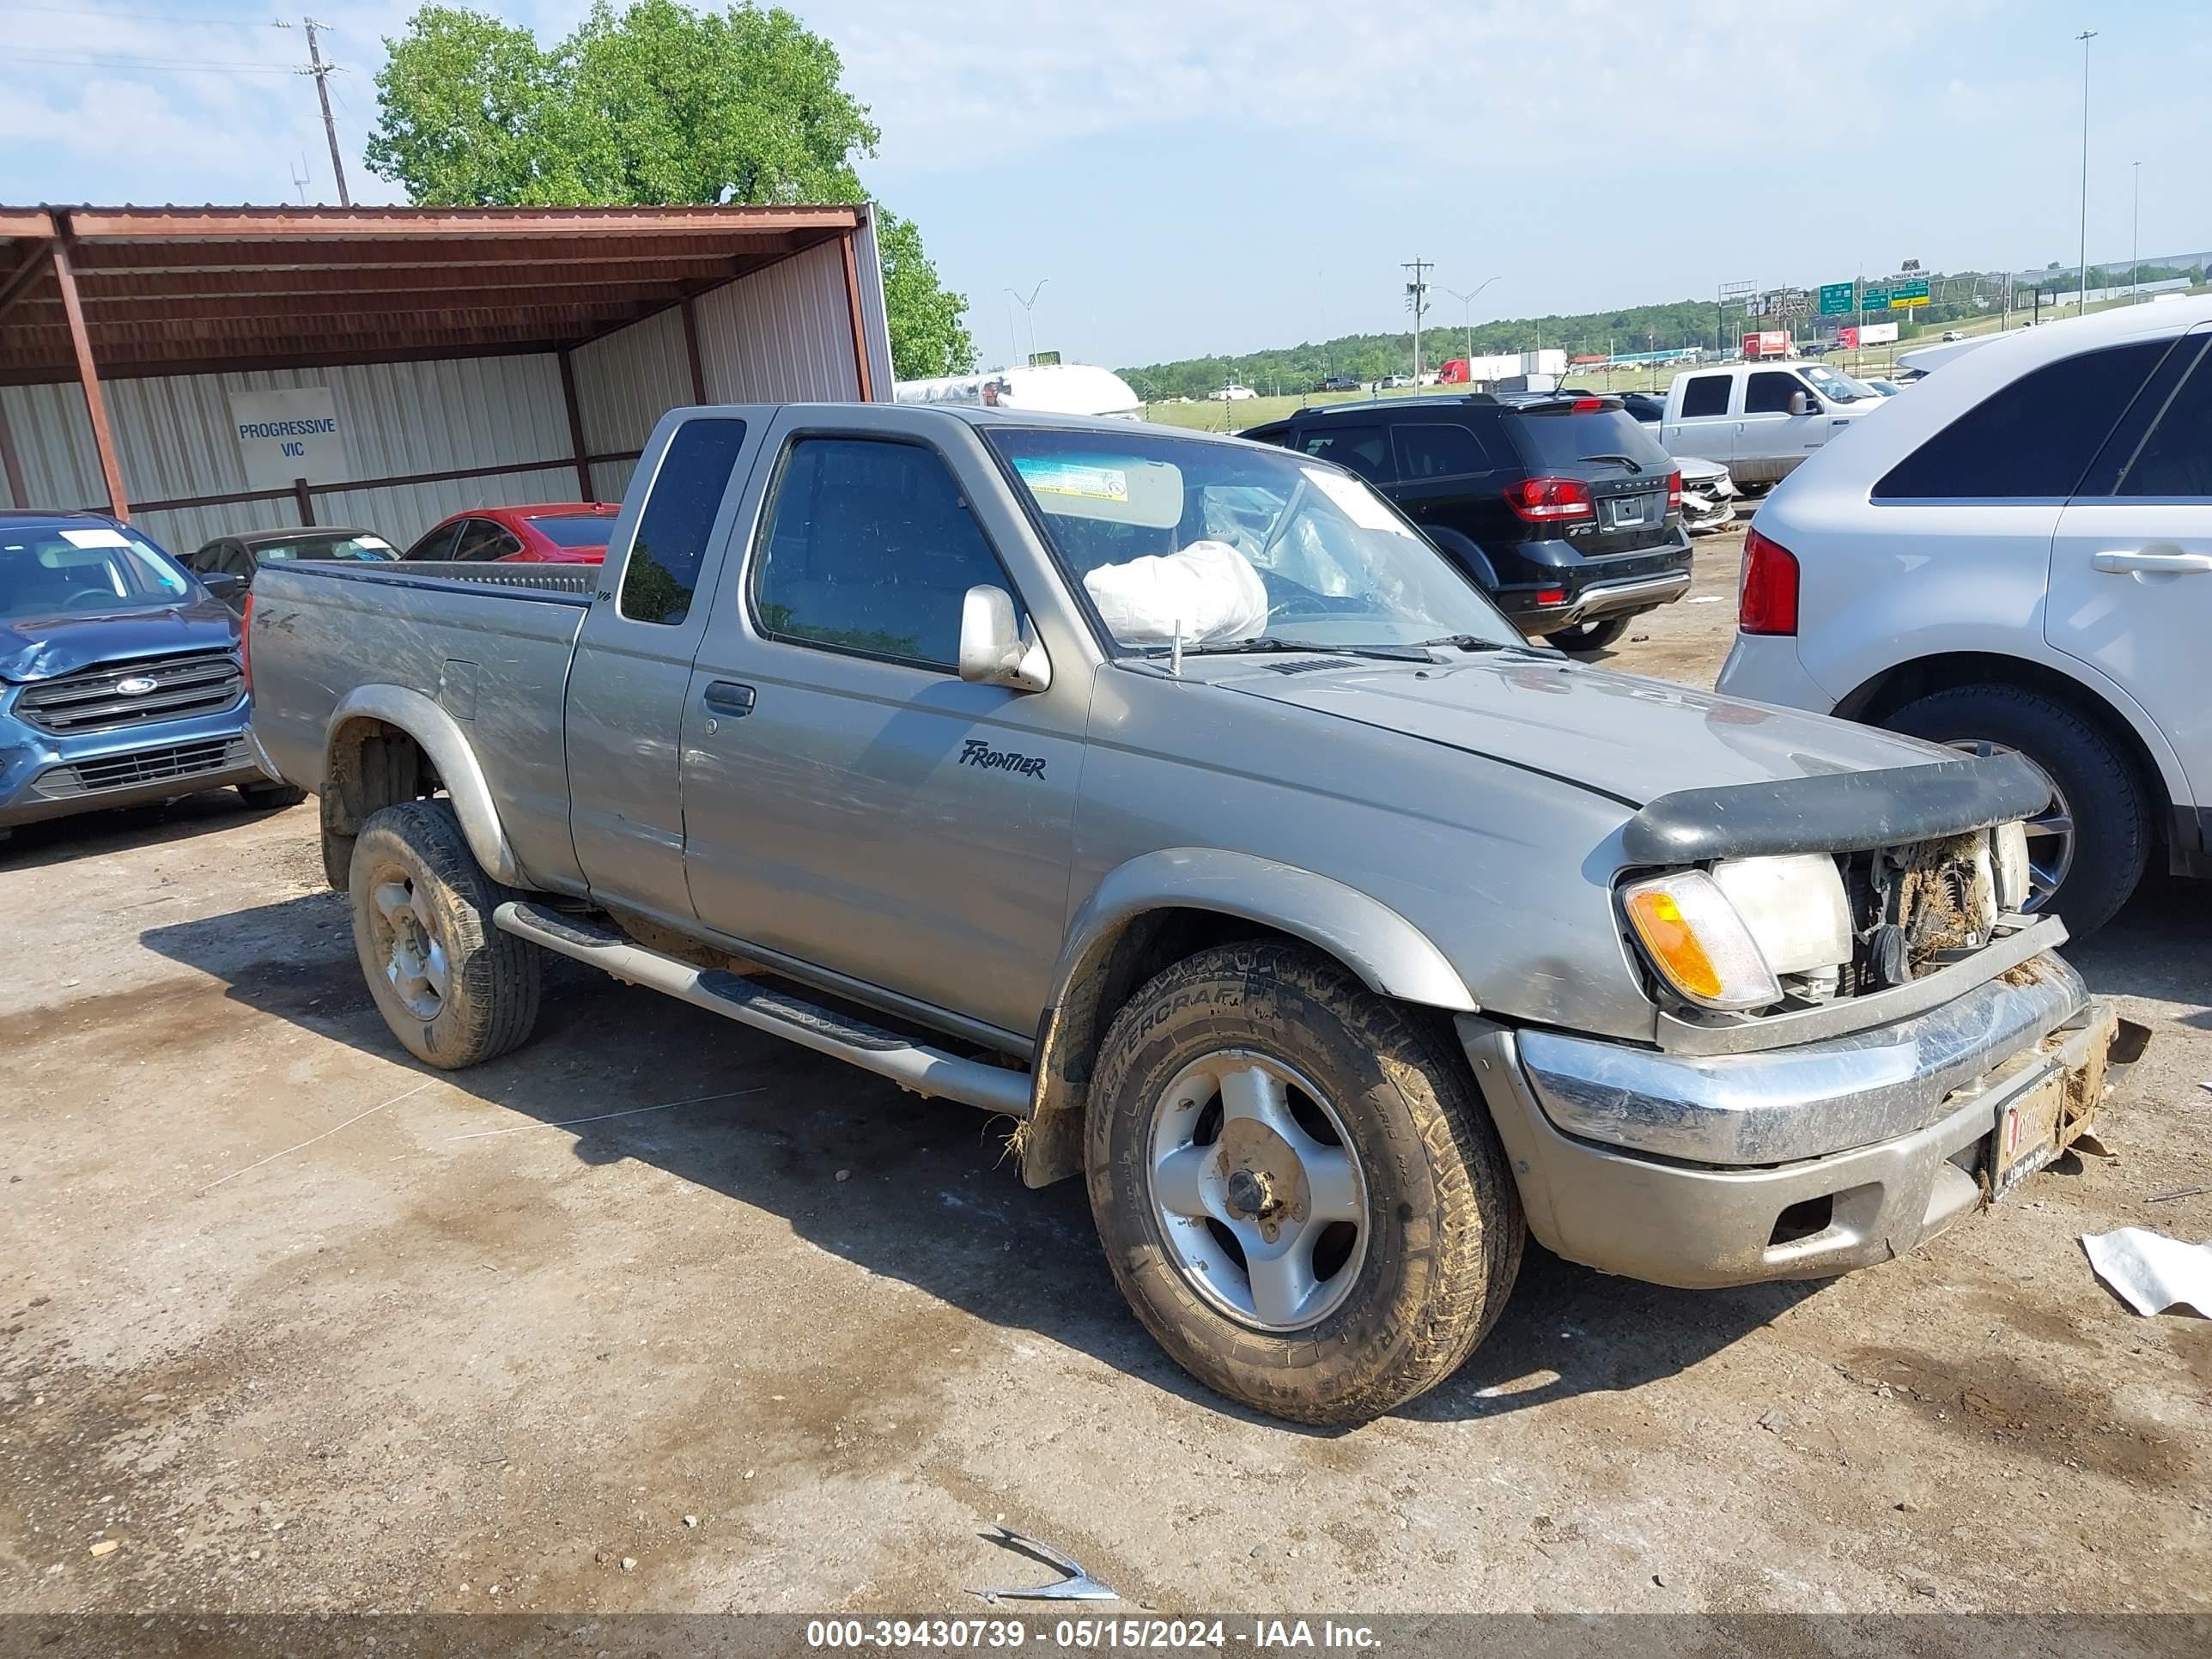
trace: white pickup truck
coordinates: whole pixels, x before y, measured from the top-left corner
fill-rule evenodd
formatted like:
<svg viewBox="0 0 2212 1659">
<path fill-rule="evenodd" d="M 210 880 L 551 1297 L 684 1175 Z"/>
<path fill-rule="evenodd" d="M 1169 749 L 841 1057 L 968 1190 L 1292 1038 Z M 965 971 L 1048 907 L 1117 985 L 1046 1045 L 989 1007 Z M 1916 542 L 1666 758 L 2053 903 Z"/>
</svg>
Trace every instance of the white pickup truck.
<svg viewBox="0 0 2212 1659">
<path fill-rule="evenodd" d="M 1887 400 L 1874 389 L 1822 364 L 1794 362 L 1729 364 L 1678 374 L 1669 386 L 1660 438 L 1669 453 L 1696 456 L 1726 465 L 1736 484 L 1763 485 L 1778 482 L 1850 422 L 1882 407 Z"/>
</svg>

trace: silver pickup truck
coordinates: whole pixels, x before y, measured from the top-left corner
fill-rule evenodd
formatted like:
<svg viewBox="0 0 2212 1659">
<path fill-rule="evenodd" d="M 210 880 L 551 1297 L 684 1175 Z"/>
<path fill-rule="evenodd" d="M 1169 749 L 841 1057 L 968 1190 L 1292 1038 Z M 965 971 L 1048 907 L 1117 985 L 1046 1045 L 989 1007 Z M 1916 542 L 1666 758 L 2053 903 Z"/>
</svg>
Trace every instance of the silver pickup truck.
<svg viewBox="0 0 2212 1659">
<path fill-rule="evenodd" d="M 319 793 L 327 877 L 350 896 L 361 963 L 395 1036 L 432 1066 L 469 1066 L 529 1038 L 550 951 L 933 1095 L 1004 1114 L 1030 1186 L 1083 1174 L 1113 1271 L 1139 1316 L 1177 1361 L 1220 1392 L 1282 1417 L 1334 1423 L 1373 1416 L 1449 1375 L 1500 1316 L 1529 1231 L 1557 1254 L 1607 1272 L 1686 1287 L 1829 1274 L 1891 1259 L 2005 1194 L 2081 1133 L 2105 1093 L 2117 1022 L 2059 957 L 2060 921 L 2030 915 L 2023 819 L 2048 795 L 2033 767 L 1583 666 L 1526 641 L 1391 506 L 1347 471 L 1269 447 L 1139 426 L 962 410 L 842 405 L 680 409 L 661 420 L 599 566 L 295 566 L 261 573 L 248 631 L 258 741 L 284 778 Z"/>
</svg>

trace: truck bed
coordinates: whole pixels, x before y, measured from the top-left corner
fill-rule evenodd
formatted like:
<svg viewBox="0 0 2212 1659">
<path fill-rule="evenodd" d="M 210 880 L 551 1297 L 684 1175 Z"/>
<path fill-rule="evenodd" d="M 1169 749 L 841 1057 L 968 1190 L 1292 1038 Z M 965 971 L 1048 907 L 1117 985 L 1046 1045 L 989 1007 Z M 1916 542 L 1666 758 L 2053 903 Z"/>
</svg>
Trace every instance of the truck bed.
<svg viewBox="0 0 2212 1659">
<path fill-rule="evenodd" d="M 380 564 L 301 562 L 264 566 L 254 580 L 250 644 L 256 733 L 270 761 L 288 781 L 318 792 L 323 786 L 325 745 L 335 718 L 367 684 L 427 698 L 463 726 L 496 799 L 516 861 L 538 885 L 570 890 L 581 884 L 569 834 L 562 705 L 574 647 L 602 574 L 598 565 L 413 562 Z"/>
</svg>

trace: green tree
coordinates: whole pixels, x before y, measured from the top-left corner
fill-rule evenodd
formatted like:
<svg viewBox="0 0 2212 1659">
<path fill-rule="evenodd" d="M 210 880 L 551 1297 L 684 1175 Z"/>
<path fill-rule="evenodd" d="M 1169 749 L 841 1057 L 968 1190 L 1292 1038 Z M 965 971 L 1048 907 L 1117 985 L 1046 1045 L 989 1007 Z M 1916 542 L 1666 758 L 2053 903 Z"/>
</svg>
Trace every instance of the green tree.
<svg viewBox="0 0 2212 1659">
<path fill-rule="evenodd" d="M 968 372 L 975 368 L 976 354 L 972 336 L 965 325 L 966 297 L 943 288 L 912 222 L 883 211 L 876 224 L 888 316 L 902 320 L 902 326 L 891 331 L 894 372 L 898 379 L 913 380 Z"/>
<path fill-rule="evenodd" d="M 413 14 L 378 76 L 380 118 L 366 148 L 369 170 L 403 186 L 417 204 L 546 206 L 865 201 L 854 161 L 873 155 L 880 136 L 866 107 L 841 87 L 842 63 L 833 46 L 787 10 L 740 1 L 722 11 L 695 10 L 677 0 L 642 0 L 621 10 L 601 0 L 573 33 L 549 48 L 527 29 L 467 9 L 428 4 Z M 944 289 L 911 222 L 884 211 L 877 220 L 894 358 L 900 376 L 947 373 L 972 366 L 973 348 L 962 321 L 966 298 Z"/>
</svg>

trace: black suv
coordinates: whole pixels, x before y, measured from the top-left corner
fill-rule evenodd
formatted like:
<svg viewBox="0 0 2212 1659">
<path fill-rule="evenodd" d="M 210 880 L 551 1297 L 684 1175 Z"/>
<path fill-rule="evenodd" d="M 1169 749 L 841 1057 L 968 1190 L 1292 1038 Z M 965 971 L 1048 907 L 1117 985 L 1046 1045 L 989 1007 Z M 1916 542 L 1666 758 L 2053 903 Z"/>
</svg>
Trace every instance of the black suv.
<svg viewBox="0 0 2212 1659">
<path fill-rule="evenodd" d="M 1691 544 L 1681 522 L 1680 477 L 1669 455 L 1615 397 L 1572 393 L 1472 394 L 1310 408 L 1242 435 L 1339 463 L 1368 478 L 1476 579 L 1517 626 L 1569 651 L 1599 650 L 1619 639 L 1633 617 L 1681 597 L 1691 585 Z"/>
</svg>

